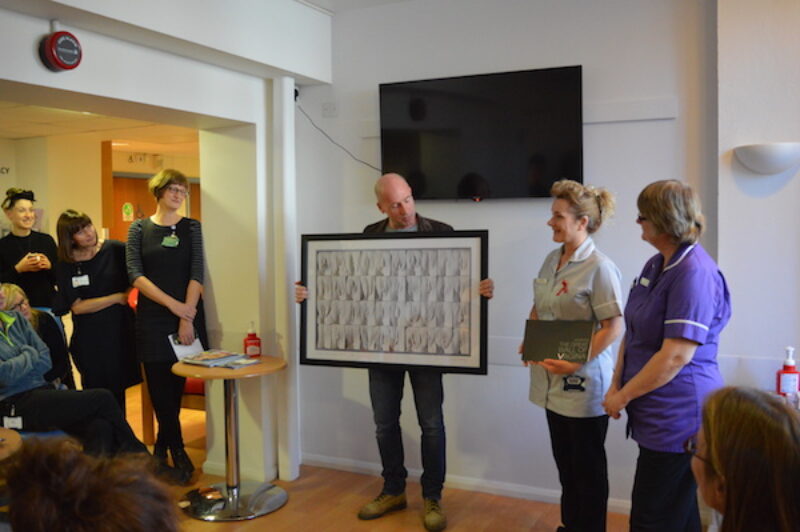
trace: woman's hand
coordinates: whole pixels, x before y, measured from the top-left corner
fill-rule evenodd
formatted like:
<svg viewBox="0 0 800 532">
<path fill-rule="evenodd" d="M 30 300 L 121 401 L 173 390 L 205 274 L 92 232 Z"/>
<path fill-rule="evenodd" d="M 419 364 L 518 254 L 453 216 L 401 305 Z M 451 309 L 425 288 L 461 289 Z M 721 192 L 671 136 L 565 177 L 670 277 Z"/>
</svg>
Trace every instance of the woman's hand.
<svg viewBox="0 0 800 532">
<path fill-rule="evenodd" d="M 479 290 L 480 295 L 490 300 L 493 296 L 494 283 L 493 283 L 492 279 L 488 278 L 480 281 Z"/>
<path fill-rule="evenodd" d="M 179 301 L 175 300 L 168 307 L 171 312 L 177 317 L 183 320 L 193 321 L 197 311 L 195 307 Z"/>
<path fill-rule="evenodd" d="M 15 266 L 16 271 L 19 273 L 23 273 L 37 271 L 40 269 L 39 265 L 40 263 L 39 254 L 33 253 L 28 253 L 20 259 L 20 260 Z"/>
<path fill-rule="evenodd" d="M 118 292 L 111 295 L 113 296 L 115 305 L 116 304 L 127 306 L 128 304 L 128 292 Z"/>
<path fill-rule="evenodd" d="M 582 366 L 581 364 L 563 360 L 551 359 L 545 359 L 539 364 L 542 366 L 550 373 L 560 375 L 569 375 L 574 373 L 579 370 Z"/>
<path fill-rule="evenodd" d="M 194 341 L 194 330 L 193 321 L 185 319 L 181 319 L 179 323 L 178 331 L 178 335 L 180 339 L 181 345 L 191 345 Z"/>
<path fill-rule="evenodd" d="M 536 361 L 528 360 L 522 360 L 522 365 L 526 367 L 534 366 L 540 364 Z M 524 345 L 525 344 L 521 343 L 518 348 L 518 352 L 522 357 L 524 349 Z"/>
<path fill-rule="evenodd" d="M 37 263 L 37 270 L 49 270 L 53 267 L 48 257 L 44 254 L 36 254 L 37 258 L 38 258 Z"/>
<path fill-rule="evenodd" d="M 308 295 L 308 291 L 306 287 L 302 285 L 300 281 L 296 281 L 295 284 L 295 300 L 298 304 L 303 302 L 307 299 Z"/>
<path fill-rule="evenodd" d="M 608 415 L 615 419 L 619 419 L 621 410 L 626 407 L 629 402 L 622 392 L 614 386 L 612 386 L 607 393 L 603 402 L 603 407 Z"/>
</svg>

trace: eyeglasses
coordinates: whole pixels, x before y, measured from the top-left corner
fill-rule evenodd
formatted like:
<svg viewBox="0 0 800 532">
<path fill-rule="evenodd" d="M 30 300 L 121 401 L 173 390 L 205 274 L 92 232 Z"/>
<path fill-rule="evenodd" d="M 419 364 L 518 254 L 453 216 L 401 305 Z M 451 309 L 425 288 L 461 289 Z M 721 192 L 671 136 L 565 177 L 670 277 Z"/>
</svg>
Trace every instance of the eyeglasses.
<svg viewBox="0 0 800 532">
<path fill-rule="evenodd" d="M 23 306 L 29 306 L 29 302 L 27 299 L 23 298 L 13 306 L 9 307 L 8 311 L 16 311 L 20 310 Z"/>
<path fill-rule="evenodd" d="M 636 217 L 636 222 L 639 223 L 644 222 L 642 221 L 647 221 L 648 219 L 640 214 Z"/>
<path fill-rule="evenodd" d="M 188 196 L 189 193 L 188 190 L 183 187 L 175 185 L 170 185 L 166 187 L 166 190 L 172 193 L 182 196 Z"/>
<path fill-rule="evenodd" d="M 710 460 L 703 456 L 698 453 L 697 436 L 693 435 L 687 439 L 684 443 L 684 449 L 685 453 L 697 458 L 706 463 L 710 465 L 713 470 L 713 465 Z"/>
</svg>

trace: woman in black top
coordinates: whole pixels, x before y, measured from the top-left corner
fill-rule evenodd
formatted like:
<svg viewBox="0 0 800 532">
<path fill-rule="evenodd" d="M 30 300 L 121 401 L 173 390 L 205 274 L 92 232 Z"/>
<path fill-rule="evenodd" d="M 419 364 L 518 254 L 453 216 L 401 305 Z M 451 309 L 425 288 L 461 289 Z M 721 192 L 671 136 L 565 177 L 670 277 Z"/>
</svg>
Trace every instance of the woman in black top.
<svg viewBox="0 0 800 532">
<path fill-rule="evenodd" d="M 69 354 L 63 332 L 50 313 L 32 308 L 25 292 L 17 285 L 10 283 L 2 283 L 0 287 L 4 303 L 0 310 L 9 311 L 16 311 L 23 315 L 31 324 L 38 335 L 48 347 L 52 365 L 50 370 L 44 374 L 44 379 L 52 384 L 57 388 L 65 388 L 74 390 L 75 386 Z"/>
<path fill-rule="evenodd" d="M 34 307 L 52 308 L 55 295 L 55 274 L 53 270 L 57 255 L 55 242 L 50 235 L 32 230 L 35 221 L 34 202 L 34 195 L 32 191 L 15 188 L 8 188 L 2 207 L 11 222 L 11 232 L 0 240 L 0 282 L 16 283 L 25 291 Z"/>
<path fill-rule="evenodd" d="M 194 468 L 184 449 L 179 418 L 181 398 L 185 380 L 171 373 L 171 366 L 177 360 L 168 336 L 177 334 L 181 344 L 190 345 L 197 335 L 204 347 L 208 346 L 202 300 L 203 282 L 203 259 L 201 227 L 198 221 L 184 217 L 178 212 L 188 193 L 189 183 L 185 176 L 176 170 L 165 169 L 149 180 L 148 187 L 157 200 L 157 212 L 148 219 L 137 220 L 130 225 L 126 254 L 129 280 L 140 291 L 136 320 L 136 341 L 138 358 L 143 362 L 148 386 L 159 426 L 154 455 L 164 462 L 169 448 L 174 464 L 188 482 Z"/>
<path fill-rule="evenodd" d="M 90 218 L 84 213 L 69 209 L 60 215 L 57 225 L 59 261 L 56 270 L 60 298 L 72 313 L 73 327 L 70 348 L 81 376 L 83 388 L 104 388 L 111 391 L 124 414 L 125 410 L 125 389 L 141 381 L 134 348 L 133 313 L 127 301 L 129 286 L 125 261 L 125 244 L 115 240 L 100 241 Z"/>
</svg>

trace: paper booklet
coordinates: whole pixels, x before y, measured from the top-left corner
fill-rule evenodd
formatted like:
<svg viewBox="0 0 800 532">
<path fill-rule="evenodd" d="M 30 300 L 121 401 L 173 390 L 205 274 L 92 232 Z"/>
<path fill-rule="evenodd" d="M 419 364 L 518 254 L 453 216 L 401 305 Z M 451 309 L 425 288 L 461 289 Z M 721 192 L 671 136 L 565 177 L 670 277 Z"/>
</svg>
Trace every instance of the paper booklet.
<svg viewBox="0 0 800 532">
<path fill-rule="evenodd" d="M 185 345 L 181 344 L 179 337 L 177 333 L 168 335 L 169 342 L 178 360 L 180 361 L 187 357 L 203 352 L 203 347 L 198 337 L 196 335 L 194 341 L 191 345 Z"/>
<path fill-rule="evenodd" d="M 180 361 L 187 363 L 209 367 L 225 366 L 230 363 L 245 357 L 245 355 L 221 350 L 207 350 L 194 355 L 186 356 Z"/>
<path fill-rule="evenodd" d="M 585 363 L 589 357 L 593 335 L 596 329 L 596 322 L 592 321 L 540 320 L 527 320 L 523 344 L 523 360 L 540 361 L 546 359 L 565 360 L 570 362 Z"/>
</svg>

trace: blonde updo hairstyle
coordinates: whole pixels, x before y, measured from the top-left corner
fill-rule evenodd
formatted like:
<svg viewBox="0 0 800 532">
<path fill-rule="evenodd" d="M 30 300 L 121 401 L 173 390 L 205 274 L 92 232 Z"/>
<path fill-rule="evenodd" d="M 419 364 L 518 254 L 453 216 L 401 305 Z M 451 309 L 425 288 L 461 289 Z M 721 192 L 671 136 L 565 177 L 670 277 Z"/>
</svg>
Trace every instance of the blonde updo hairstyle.
<svg viewBox="0 0 800 532">
<path fill-rule="evenodd" d="M 641 217 L 651 223 L 658 232 L 668 235 L 672 238 L 675 244 L 690 243 L 697 243 L 703 231 L 705 221 L 698 195 L 688 184 L 675 180 L 660 180 L 647 185 L 638 196 L 637 205 Z"/>
<path fill-rule="evenodd" d="M 189 182 L 185 175 L 178 170 L 170 169 L 163 169 L 152 177 L 148 182 L 148 188 L 151 193 L 156 199 L 160 199 L 162 197 L 168 186 L 175 184 L 182 186 L 188 191 L 189 189 Z"/>
<path fill-rule="evenodd" d="M 550 191 L 551 195 L 554 199 L 563 199 L 569 203 L 571 211 L 577 219 L 584 216 L 588 217 L 587 232 L 590 234 L 595 233 L 600 228 L 602 224 L 613 216 L 615 209 L 615 202 L 614 195 L 605 188 L 599 188 L 589 185 L 583 185 L 573 180 L 562 179 L 553 184 Z"/>
</svg>

